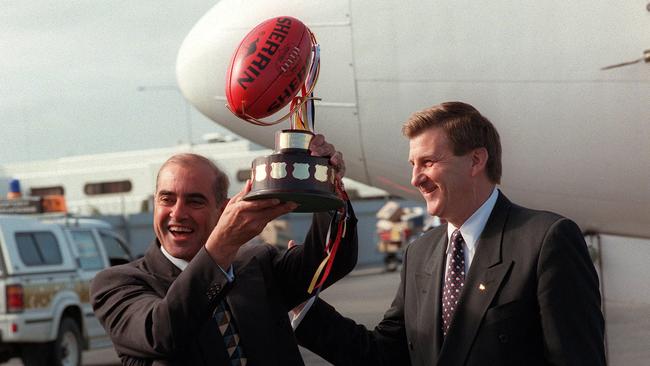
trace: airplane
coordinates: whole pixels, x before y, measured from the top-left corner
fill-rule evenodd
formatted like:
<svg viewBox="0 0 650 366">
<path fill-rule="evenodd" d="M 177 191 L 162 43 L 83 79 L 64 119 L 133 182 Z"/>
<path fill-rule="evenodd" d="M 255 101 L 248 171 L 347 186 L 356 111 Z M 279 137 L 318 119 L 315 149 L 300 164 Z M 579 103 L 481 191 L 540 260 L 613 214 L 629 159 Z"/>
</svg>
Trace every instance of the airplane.
<svg viewBox="0 0 650 366">
<path fill-rule="evenodd" d="M 247 1 L 221 0 L 194 27 L 181 45 L 177 60 L 177 80 L 184 95 L 201 113 L 237 134 L 272 149 L 276 130 L 288 127 L 288 123 L 272 127 L 257 127 L 236 117 L 226 108 L 225 87 L 226 69 L 239 42 L 255 25 L 273 16 L 290 15 L 302 20 L 315 34 L 321 49 L 321 72 L 316 87 L 316 132 L 322 133 L 344 153 L 349 177 L 407 198 L 422 199 L 410 182 L 407 139 L 401 136 L 400 127 L 411 113 L 445 101 L 458 100 L 470 103 L 491 120 L 501 134 L 504 170 L 501 188 L 515 203 L 555 211 L 575 220 L 586 231 L 650 239 L 650 63 L 650 51 L 645 60 L 606 70 L 600 68 L 639 58 L 650 45 L 650 11 L 636 2 L 545 1 L 537 2 L 380 1 L 355 0 L 349 1 Z"/>
<path fill-rule="evenodd" d="M 650 304 L 650 192 L 650 3 L 639 1 L 616 2 L 570 1 L 523 1 L 381 0 L 317 0 L 307 1 L 221 0 L 200 19 L 180 46 L 176 68 L 178 85 L 187 100 L 211 120 L 258 144 L 273 148 L 275 130 L 288 128 L 288 123 L 263 128 L 238 119 L 226 107 L 225 84 L 228 65 L 239 43 L 252 28 L 266 19 L 287 14 L 301 20 L 312 30 L 320 46 L 321 61 L 320 74 L 315 90 L 316 132 L 324 134 L 345 156 L 348 177 L 409 199 L 422 199 L 418 191 L 410 185 L 411 169 L 408 160 L 408 140 L 401 135 L 401 124 L 414 112 L 442 102 L 458 100 L 472 104 L 494 123 L 500 134 L 503 147 L 503 175 L 500 189 L 513 201 L 524 206 L 557 212 L 576 221 L 585 232 L 601 280 L 610 364 L 635 364 L 650 357 L 645 341 L 627 342 L 631 339 L 649 339 L 649 324 Z"/>
</svg>

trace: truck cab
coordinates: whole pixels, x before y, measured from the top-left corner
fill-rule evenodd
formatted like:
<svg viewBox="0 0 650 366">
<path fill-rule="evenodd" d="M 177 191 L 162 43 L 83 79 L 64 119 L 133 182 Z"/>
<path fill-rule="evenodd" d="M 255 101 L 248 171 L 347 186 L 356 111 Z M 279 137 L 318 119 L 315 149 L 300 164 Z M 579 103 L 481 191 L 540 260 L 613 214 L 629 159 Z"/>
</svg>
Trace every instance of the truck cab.
<svg viewBox="0 0 650 366">
<path fill-rule="evenodd" d="M 0 363 L 14 357 L 21 357 L 25 365 L 81 365 L 82 350 L 111 346 L 110 340 L 94 314 L 90 301 L 90 282 L 99 271 L 110 266 L 129 262 L 132 258 L 126 243 L 112 228 L 109 224 L 99 220 L 76 218 L 65 216 L 44 216 L 0 215 Z"/>
</svg>

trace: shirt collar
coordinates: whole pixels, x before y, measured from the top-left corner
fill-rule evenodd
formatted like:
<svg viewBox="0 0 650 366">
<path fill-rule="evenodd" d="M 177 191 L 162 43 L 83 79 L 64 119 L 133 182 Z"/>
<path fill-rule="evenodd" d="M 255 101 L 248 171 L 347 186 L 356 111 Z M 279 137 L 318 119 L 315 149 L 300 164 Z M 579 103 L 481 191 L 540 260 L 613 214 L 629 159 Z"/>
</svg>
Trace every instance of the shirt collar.
<svg viewBox="0 0 650 366">
<path fill-rule="evenodd" d="M 189 262 L 185 261 L 185 260 L 174 257 L 165 250 L 162 244 L 160 246 L 161 251 L 165 257 L 171 261 L 174 265 L 182 271 L 188 266 Z"/>
<path fill-rule="evenodd" d="M 495 187 L 487 200 L 482 204 L 480 208 L 475 211 L 470 218 L 464 222 L 460 228 L 461 234 L 469 250 L 473 253 L 477 242 L 496 203 L 498 195 L 498 191 Z M 448 222 L 448 224 L 448 241 L 450 240 L 452 233 L 458 228 Z M 449 251 L 449 245 L 447 249 Z"/>
</svg>

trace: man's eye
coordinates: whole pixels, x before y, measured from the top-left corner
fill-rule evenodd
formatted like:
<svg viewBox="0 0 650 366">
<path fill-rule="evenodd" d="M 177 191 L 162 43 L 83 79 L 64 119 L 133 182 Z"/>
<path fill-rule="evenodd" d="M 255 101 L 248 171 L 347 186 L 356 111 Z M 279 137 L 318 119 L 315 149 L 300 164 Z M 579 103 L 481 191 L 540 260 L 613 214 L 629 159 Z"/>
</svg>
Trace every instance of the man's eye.
<svg viewBox="0 0 650 366">
<path fill-rule="evenodd" d="M 171 197 L 167 196 L 161 196 L 158 198 L 159 202 L 160 202 L 164 204 L 169 204 L 173 203 L 173 199 Z"/>
<path fill-rule="evenodd" d="M 205 201 L 201 200 L 190 200 L 188 203 L 193 207 L 203 207 L 205 205 Z"/>
</svg>

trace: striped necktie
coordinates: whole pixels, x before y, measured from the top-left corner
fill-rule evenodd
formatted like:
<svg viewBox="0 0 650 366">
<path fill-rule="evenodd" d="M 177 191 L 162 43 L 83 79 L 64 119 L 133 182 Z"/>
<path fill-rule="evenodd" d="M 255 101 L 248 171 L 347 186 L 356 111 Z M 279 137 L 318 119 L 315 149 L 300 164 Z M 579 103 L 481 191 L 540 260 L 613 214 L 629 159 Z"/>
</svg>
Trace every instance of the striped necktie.
<svg viewBox="0 0 650 366">
<path fill-rule="evenodd" d="M 442 326 L 443 334 L 446 337 L 463 288 L 465 279 L 465 261 L 463 244 L 464 240 L 459 230 L 455 230 L 452 234 L 450 242 L 451 255 L 448 260 L 442 298 L 442 318 L 443 322 Z"/>
<path fill-rule="evenodd" d="M 218 303 L 214 313 L 214 318 L 218 324 L 219 330 L 222 335 L 230 360 L 231 366 L 246 366 L 247 362 L 247 359 L 243 351 L 235 323 L 228 305 L 224 299 Z"/>
</svg>

